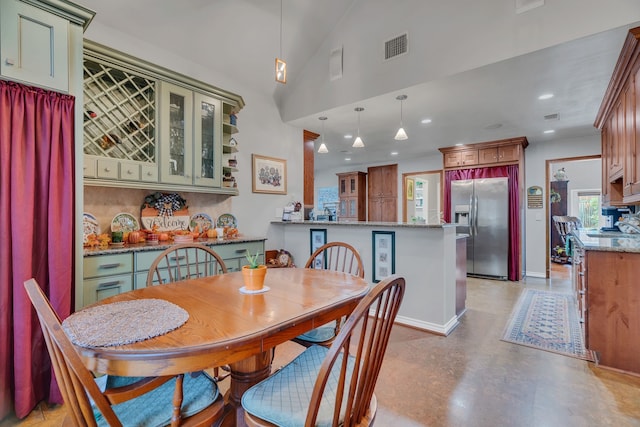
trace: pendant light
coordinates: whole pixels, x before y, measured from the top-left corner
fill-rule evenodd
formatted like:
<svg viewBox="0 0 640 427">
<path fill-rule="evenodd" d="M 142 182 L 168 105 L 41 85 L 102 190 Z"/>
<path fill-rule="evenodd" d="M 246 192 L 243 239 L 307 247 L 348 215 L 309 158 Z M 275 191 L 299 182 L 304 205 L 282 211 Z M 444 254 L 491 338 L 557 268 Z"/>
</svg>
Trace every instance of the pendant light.
<svg viewBox="0 0 640 427">
<path fill-rule="evenodd" d="M 365 110 L 361 107 L 357 107 L 354 109 L 358 114 L 358 121 L 357 136 L 352 146 L 352 147 L 357 148 L 362 148 L 365 146 L 360 136 L 360 112 Z"/>
<path fill-rule="evenodd" d="M 324 154 L 328 153 L 328 150 L 325 144 L 324 139 L 324 124 L 325 122 L 328 118 L 324 116 L 318 118 L 322 121 L 322 137 L 320 146 L 318 150 L 318 153 Z"/>
<path fill-rule="evenodd" d="M 400 101 L 401 105 L 400 116 L 400 127 L 397 132 L 394 138 L 396 140 L 404 140 L 408 139 L 408 137 L 403 127 L 402 116 L 402 111 L 403 101 L 407 99 L 407 95 L 400 95 L 395 98 Z"/>
<path fill-rule="evenodd" d="M 275 80 L 280 83 L 286 84 L 286 63 L 282 58 L 281 60 L 282 54 L 282 19 L 283 11 L 282 0 L 280 2 L 280 46 L 279 57 L 276 57 L 275 62 Z"/>
</svg>

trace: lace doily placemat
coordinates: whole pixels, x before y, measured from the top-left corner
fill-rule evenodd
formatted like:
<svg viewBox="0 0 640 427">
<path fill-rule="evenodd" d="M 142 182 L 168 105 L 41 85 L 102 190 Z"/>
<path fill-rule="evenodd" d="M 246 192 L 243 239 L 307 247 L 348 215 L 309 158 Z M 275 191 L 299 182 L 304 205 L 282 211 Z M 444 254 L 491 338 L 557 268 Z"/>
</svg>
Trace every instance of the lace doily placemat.
<svg viewBox="0 0 640 427">
<path fill-rule="evenodd" d="M 138 300 L 125 301 L 91 307 L 73 314 L 63 321 L 62 326 L 73 343 L 83 347 L 102 347 L 128 344 L 144 340 L 164 334 L 180 327 L 188 320 L 189 315 L 187 311 L 172 303 L 161 299 L 142 299 Z"/>
</svg>

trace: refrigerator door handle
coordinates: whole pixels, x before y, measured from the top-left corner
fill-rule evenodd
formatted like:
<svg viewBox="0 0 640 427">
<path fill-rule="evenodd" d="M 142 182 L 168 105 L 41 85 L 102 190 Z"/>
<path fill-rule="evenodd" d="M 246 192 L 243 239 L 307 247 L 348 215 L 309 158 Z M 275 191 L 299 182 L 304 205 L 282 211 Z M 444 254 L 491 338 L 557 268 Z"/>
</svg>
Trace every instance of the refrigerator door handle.
<svg viewBox="0 0 640 427">
<path fill-rule="evenodd" d="M 469 205 L 468 220 L 469 232 L 470 236 L 474 236 L 474 219 L 475 215 L 474 208 L 474 195 L 472 191 L 469 197 Z"/>
<path fill-rule="evenodd" d="M 474 235 L 477 235 L 478 231 L 478 197 L 474 193 L 473 220 Z"/>
</svg>

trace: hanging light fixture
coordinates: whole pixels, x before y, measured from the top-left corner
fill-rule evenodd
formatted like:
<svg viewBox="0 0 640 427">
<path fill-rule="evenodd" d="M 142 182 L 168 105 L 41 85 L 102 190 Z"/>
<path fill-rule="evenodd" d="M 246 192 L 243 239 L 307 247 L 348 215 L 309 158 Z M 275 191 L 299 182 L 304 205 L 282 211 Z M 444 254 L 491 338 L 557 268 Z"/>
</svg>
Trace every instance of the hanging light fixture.
<svg viewBox="0 0 640 427">
<path fill-rule="evenodd" d="M 357 136 L 353 143 L 352 147 L 357 148 L 362 148 L 365 146 L 361 137 L 360 136 L 360 112 L 364 110 L 365 109 L 361 107 L 357 107 L 354 109 L 358 114 L 358 121 Z"/>
<path fill-rule="evenodd" d="M 324 124 L 325 122 L 328 118 L 324 116 L 319 117 L 319 120 L 323 121 L 322 122 L 322 137 L 320 146 L 317 152 L 323 154 L 328 153 L 328 150 L 325 144 L 324 139 Z"/>
<path fill-rule="evenodd" d="M 282 0 L 280 0 L 280 42 L 280 46 L 279 57 L 276 57 L 275 62 L 275 80 L 280 83 L 286 84 L 286 63 L 282 58 L 281 60 L 282 54 L 282 17 L 283 13 L 282 12 L 283 8 L 282 4 Z"/>
<path fill-rule="evenodd" d="M 400 101 L 401 105 L 400 118 L 400 127 L 397 132 L 394 138 L 396 140 L 404 140 L 408 139 L 408 137 L 403 127 L 402 117 L 403 109 L 402 111 L 403 101 L 407 99 L 407 95 L 400 95 L 395 98 Z"/>
</svg>

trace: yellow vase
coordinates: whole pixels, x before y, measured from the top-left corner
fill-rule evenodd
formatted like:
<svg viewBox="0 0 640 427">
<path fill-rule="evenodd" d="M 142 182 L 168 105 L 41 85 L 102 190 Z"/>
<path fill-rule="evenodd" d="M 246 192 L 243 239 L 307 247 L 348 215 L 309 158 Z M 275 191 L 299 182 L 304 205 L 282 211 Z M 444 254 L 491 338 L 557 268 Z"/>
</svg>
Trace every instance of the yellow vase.
<svg viewBox="0 0 640 427">
<path fill-rule="evenodd" d="M 261 290 L 263 287 L 267 269 L 266 265 L 260 265 L 256 268 L 251 268 L 246 265 L 242 267 L 243 280 L 245 285 L 245 289 L 250 291 L 254 291 Z"/>
</svg>

